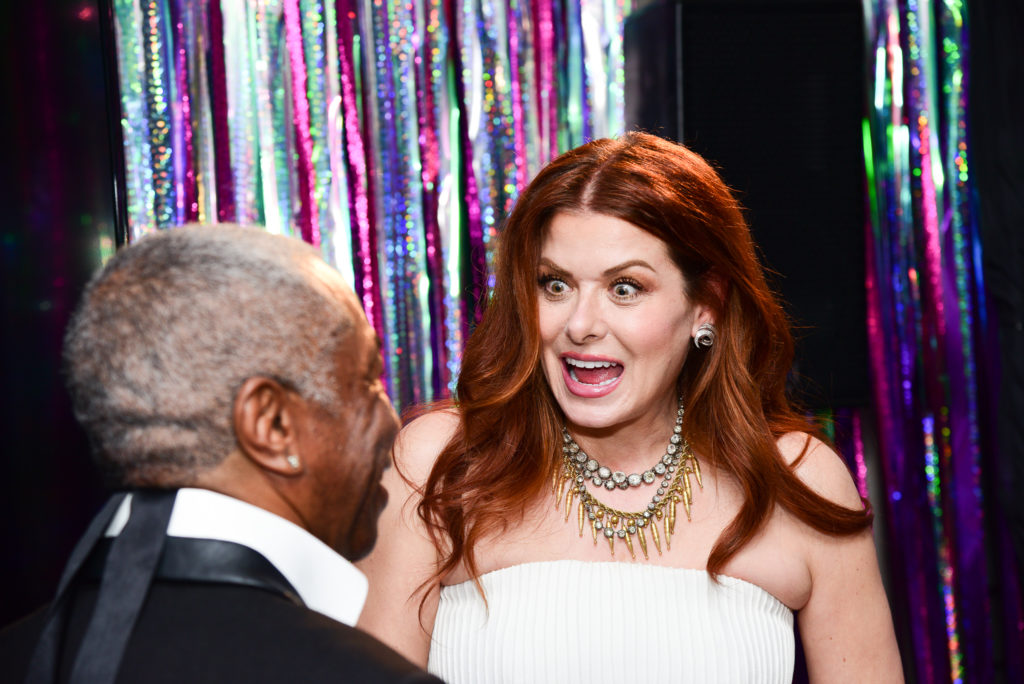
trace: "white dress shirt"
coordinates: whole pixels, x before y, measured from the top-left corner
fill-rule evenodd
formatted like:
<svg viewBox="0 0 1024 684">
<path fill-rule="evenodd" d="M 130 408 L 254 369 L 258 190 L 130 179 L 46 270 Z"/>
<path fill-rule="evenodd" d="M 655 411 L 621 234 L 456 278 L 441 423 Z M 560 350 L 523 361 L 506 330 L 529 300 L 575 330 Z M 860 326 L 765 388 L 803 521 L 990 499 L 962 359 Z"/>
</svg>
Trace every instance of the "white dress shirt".
<svg viewBox="0 0 1024 684">
<path fill-rule="evenodd" d="M 291 584 L 307 607 L 345 624 L 354 626 L 365 602 L 368 591 L 368 580 L 356 567 L 306 530 L 270 512 L 226 495 L 203 489 L 185 488 L 179 490 L 167 530 L 168 536 L 217 540 L 239 543 L 262 554 Z M 106 536 L 117 536 L 129 519 L 131 499 L 129 494 L 106 530 Z"/>
</svg>

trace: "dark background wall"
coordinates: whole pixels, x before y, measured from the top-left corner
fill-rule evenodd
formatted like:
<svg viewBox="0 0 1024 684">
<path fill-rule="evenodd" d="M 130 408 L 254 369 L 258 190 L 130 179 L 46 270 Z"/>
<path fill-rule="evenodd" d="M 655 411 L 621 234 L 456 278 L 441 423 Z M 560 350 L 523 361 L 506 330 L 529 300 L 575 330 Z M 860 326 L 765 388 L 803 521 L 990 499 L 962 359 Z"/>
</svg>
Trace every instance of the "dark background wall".
<svg viewBox="0 0 1024 684">
<path fill-rule="evenodd" d="M 5 624 L 49 599 L 71 546 L 101 502 L 102 492 L 88 458 L 84 435 L 74 422 L 59 372 L 60 341 L 65 324 L 88 276 L 99 263 L 102 251 L 113 249 L 113 197 L 97 0 L 43 0 L 42 2 L 0 2 L 0 42 L 3 52 L 0 68 L 0 91 L 3 95 L 0 161 L 0 339 L 3 347 L 0 356 L 0 430 L 5 458 L 0 483 L 0 624 Z"/>
<path fill-rule="evenodd" d="M 779 293 L 794 324 L 797 356 L 791 385 L 803 404 L 812 409 L 867 406 L 870 402 L 866 327 L 864 228 L 865 224 L 864 156 L 861 123 L 863 115 L 866 54 L 861 0 L 669 0 L 647 4 L 628 18 L 624 35 L 626 66 L 626 123 L 684 143 L 716 166 L 743 206 L 773 286 Z"/>
<path fill-rule="evenodd" d="M 978 180 L 977 207 L 982 242 L 984 274 L 993 322 L 989 329 L 997 338 L 999 349 L 996 404 L 988 417 L 995 425 L 996 437 L 994 467 L 986 475 L 989 495 L 998 514 L 989 518 L 988 534 L 993 538 L 1005 532 L 1016 555 L 1018 586 L 1024 591 L 1024 422 L 1024 309 L 1024 88 L 1024 49 L 1020 46 L 1024 29 L 1024 0 L 980 1 L 971 5 L 970 25 L 973 66 L 968 84 L 971 120 L 972 167 Z M 1001 644 L 995 643 L 992 651 L 998 665 L 1014 655 L 1000 649 Z M 991 602 L 998 607 L 1003 599 L 1003 586 L 990 587 Z M 1024 634 L 1020 624 L 1007 624 L 1006 633 Z M 1006 650 L 1016 647 L 1011 641 Z"/>
</svg>

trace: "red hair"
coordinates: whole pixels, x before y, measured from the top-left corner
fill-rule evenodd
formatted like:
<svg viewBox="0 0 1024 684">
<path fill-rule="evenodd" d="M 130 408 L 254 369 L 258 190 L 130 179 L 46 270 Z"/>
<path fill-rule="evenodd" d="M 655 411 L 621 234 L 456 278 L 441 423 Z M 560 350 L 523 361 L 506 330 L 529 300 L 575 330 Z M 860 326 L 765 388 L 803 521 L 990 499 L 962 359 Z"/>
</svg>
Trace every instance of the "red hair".
<svg viewBox="0 0 1024 684">
<path fill-rule="evenodd" d="M 504 226 L 497 255 L 495 289 L 481 321 L 465 347 L 455 400 L 461 422 L 424 483 L 418 511 L 441 555 L 436 579 L 464 562 L 472 578 L 478 576 L 474 550 L 478 541 L 524 515 L 526 505 L 540 495 L 560 464 L 562 415 L 540 368 L 536 273 L 546 228 L 557 212 L 592 212 L 622 219 L 665 241 L 687 284 L 687 297 L 712 308 L 718 336 L 713 347 L 700 355 L 690 354 L 679 380 L 688 404 L 682 430 L 699 458 L 732 476 L 744 491 L 744 502 L 734 520 L 722 532 L 708 559 L 707 571 L 714 576 L 759 531 L 777 504 L 816 530 L 833 535 L 852 535 L 871 525 L 870 511 L 846 509 L 818 495 L 805 485 L 778 451 L 777 439 L 787 432 L 820 433 L 793 405 L 784 391 L 793 357 L 793 342 L 786 316 L 766 281 L 740 207 L 720 177 L 701 157 L 681 146 L 645 133 L 629 133 L 616 140 L 596 140 L 564 154 L 545 167 L 522 194 Z"/>
</svg>

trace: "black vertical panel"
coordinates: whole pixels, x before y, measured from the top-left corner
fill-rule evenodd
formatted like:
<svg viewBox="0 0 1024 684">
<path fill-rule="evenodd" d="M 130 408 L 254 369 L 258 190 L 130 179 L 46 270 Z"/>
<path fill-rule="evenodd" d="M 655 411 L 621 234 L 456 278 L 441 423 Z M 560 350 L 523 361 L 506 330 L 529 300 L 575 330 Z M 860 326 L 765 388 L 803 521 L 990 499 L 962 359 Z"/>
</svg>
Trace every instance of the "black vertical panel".
<svg viewBox="0 0 1024 684">
<path fill-rule="evenodd" d="M 63 386 L 59 360 L 63 329 L 87 279 L 113 241 L 113 193 L 97 1 L 0 2 L 0 42 L 3 52 L 0 87 L 4 97 L 0 171 L 0 301 L 2 320 L 0 433 L 3 437 L 4 466 L 0 484 L 0 587 L 0 625 L 8 622 L 49 599 L 70 548 L 99 504 L 102 492 L 89 459 L 85 437 L 74 421 Z"/>
<path fill-rule="evenodd" d="M 1000 353 L 979 362 L 983 380 L 995 388 L 993 400 L 982 404 L 981 412 L 996 440 L 985 456 L 986 501 L 992 509 L 985 512 L 989 567 L 1003 569 L 1002 581 L 991 582 L 990 599 L 997 628 L 990 649 L 997 682 L 1019 681 L 1024 662 L 1024 631 L 1015 618 L 1024 608 L 1024 469 L 1024 337 L 1024 88 L 1024 49 L 1020 46 L 1024 28 L 1024 0 L 1007 0 L 1003 2 L 978 2 L 970 5 L 968 62 L 969 164 L 978 185 L 976 208 L 982 246 L 984 280 L 992 319 L 986 334 L 997 339 Z M 1004 538 L 1012 549 L 999 548 Z M 1015 606 L 1011 603 L 1016 592 L 1020 602 Z"/>
<path fill-rule="evenodd" d="M 738 193 L 771 276 L 796 324 L 797 350 L 796 379 L 804 400 L 812 406 L 856 406 L 869 404 L 864 277 L 864 172 L 861 130 L 864 101 L 864 38 L 860 3 L 856 0 L 689 0 L 655 4 L 629 18 L 626 30 L 627 124 L 682 141 L 711 161 Z"/>
</svg>

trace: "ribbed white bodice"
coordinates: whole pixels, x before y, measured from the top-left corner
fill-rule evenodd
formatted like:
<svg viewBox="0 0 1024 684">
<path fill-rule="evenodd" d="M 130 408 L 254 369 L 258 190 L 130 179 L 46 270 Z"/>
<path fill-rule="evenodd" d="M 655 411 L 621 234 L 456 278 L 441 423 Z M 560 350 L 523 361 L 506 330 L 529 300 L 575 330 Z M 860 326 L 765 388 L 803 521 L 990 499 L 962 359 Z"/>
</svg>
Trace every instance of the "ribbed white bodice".
<svg viewBox="0 0 1024 684">
<path fill-rule="evenodd" d="M 793 612 L 757 585 L 725 576 L 716 586 L 703 571 L 618 562 L 562 561 L 526 563 L 482 575 L 489 611 L 471 581 L 442 588 L 427 668 L 450 684 L 551 683 L 572 684 L 684 682 L 791 683 L 794 665 Z"/>
</svg>

